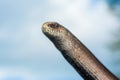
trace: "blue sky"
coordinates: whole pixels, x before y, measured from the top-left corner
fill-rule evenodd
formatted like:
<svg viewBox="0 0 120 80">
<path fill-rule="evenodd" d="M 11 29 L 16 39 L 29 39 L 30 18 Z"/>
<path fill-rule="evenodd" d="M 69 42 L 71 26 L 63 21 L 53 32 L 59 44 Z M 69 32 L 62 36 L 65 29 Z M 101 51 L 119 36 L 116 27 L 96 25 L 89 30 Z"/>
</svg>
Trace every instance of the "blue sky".
<svg viewBox="0 0 120 80">
<path fill-rule="evenodd" d="M 116 29 L 119 24 L 119 22 L 115 16 L 110 12 L 107 4 L 103 1 L 102 0 L 98 2 L 97 0 L 73 0 L 75 1 L 69 0 L 22 0 L 18 1 L 14 0 L 0 0 L 0 80 L 82 80 L 81 78 L 71 66 L 65 60 L 60 53 L 54 46 L 43 34 L 41 30 L 41 27 L 44 22 L 49 21 L 54 21 L 58 22 L 66 27 L 73 33 L 92 51 L 110 70 L 115 73 L 119 69 L 112 65 L 112 61 L 110 59 L 110 53 L 107 49 L 105 44 L 111 40 L 110 33 L 111 31 Z"/>
</svg>

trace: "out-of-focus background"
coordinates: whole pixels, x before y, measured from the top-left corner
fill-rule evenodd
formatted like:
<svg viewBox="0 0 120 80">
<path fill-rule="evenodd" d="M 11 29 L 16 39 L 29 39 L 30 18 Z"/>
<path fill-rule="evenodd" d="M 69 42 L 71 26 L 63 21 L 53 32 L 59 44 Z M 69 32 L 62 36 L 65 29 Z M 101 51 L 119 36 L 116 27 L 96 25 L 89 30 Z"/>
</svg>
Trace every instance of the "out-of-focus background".
<svg viewBox="0 0 120 80">
<path fill-rule="evenodd" d="M 120 78 L 120 0 L 0 0 L 0 80 L 83 80 L 71 66 L 67 62 L 63 57 L 61 54 L 54 46 L 44 35 L 41 30 L 41 27 L 44 22 L 49 21 L 53 21 L 58 22 L 63 25 L 67 28 L 83 42 L 95 55 L 106 67 L 116 75 Z"/>
</svg>

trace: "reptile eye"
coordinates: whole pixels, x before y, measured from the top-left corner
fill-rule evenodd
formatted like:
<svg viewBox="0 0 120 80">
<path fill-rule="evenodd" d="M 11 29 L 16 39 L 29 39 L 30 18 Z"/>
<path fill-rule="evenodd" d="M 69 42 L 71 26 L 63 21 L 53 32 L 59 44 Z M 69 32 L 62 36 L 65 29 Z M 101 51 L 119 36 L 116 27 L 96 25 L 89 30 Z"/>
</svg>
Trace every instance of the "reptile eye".
<svg viewBox="0 0 120 80">
<path fill-rule="evenodd" d="M 52 23 L 47 25 L 50 26 L 52 28 L 58 28 L 59 26 L 59 24 L 57 23 Z"/>
</svg>

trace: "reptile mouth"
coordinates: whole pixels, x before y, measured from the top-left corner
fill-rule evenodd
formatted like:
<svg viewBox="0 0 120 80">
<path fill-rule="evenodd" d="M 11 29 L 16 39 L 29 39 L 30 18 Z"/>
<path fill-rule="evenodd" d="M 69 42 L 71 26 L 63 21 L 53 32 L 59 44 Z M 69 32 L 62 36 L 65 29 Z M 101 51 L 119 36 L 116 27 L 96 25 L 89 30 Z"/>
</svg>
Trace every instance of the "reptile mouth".
<svg viewBox="0 0 120 80">
<path fill-rule="evenodd" d="M 54 37 L 59 37 L 63 36 L 63 33 L 66 34 L 68 33 L 65 31 L 68 31 L 64 28 L 65 27 L 56 22 L 47 22 L 43 24 L 42 29 L 43 33 L 47 35 L 45 36 Z"/>
<path fill-rule="evenodd" d="M 47 33 L 51 34 L 56 32 L 57 30 L 58 32 L 58 28 L 60 28 L 59 24 L 56 22 L 48 22 L 44 23 L 42 27 L 42 31 L 45 33 Z"/>
<path fill-rule="evenodd" d="M 57 33 L 57 29 L 58 31 L 59 24 L 55 22 L 47 22 L 43 24 L 42 29 L 43 33 L 51 35 L 56 35 Z"/>
</svg>

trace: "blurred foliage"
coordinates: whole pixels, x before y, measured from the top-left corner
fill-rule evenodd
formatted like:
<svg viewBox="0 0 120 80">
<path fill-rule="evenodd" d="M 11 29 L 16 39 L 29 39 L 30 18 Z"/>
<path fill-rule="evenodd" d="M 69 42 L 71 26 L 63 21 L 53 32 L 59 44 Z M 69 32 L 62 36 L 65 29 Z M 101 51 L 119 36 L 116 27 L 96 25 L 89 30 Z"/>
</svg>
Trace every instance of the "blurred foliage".
<svg viewBox="0 0 120 80">
<path fill-rule="evenodd" d="M 120 51 L 120 28 L 112 35 L 114 35 L 112 41 L 112 42 L 109 47 L 112 51 Z"/>
<path fill-rule="evenodd" d="M 107 2 L 110 8 L 115 14 L 118 18 L 119 17 L 120 20 L 120 0 L 107 0 Z"/>
<path fill-rule="evenodd" d="M 120 21 L 120 0 L 107 0 L 107 2 L 111 11 L 114 13 L 115 13 L 115 14 L 119 21 Z M 113 34 L 114 36 L 113 40 L 109 47 L 110 47 L 111 50 L 116 51 L 120 51 L 120 26 L 118 30 L 117 28 L 117 31 Z"/>
<path fill-rule="evenodd" d="M 107 0 L 108 4 L 112 7 L 117 6 L 115 5 L 120 5 L 120 0 Z"/>
</svg>

